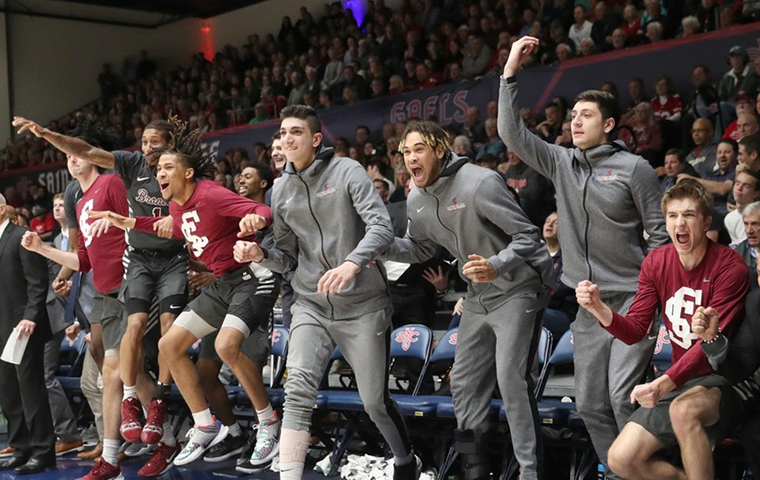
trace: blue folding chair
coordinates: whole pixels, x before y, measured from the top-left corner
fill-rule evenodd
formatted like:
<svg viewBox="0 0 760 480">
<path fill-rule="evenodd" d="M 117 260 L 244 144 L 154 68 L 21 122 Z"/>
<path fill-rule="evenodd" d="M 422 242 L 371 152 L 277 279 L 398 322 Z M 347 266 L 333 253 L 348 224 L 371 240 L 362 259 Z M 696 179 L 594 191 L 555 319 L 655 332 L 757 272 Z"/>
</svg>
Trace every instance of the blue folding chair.
<svg viewBox="0 0 760 480">
<path fill-rule="evenodd" d="M 85 340 L 86 333 L 81 330 L 73 343 L 69 344 L 68 338 L 63 338 L 61 346 L 61 352 L 59 356 L 60 362 L 56 372 L 56 376 L 66 394 L 72 399 L 82 395 L 80 380 L 83 364 L 87 349 L 87 344 Z M 64 358 L 69 361 L 64 363 Z"/>
<path fill-rule="evenodd" d="M 549 359 L 551 358 L 553 338 L 551 332 L 547 329 L 542 327 L 537 348 L 537 359 L 539 367 L 539 374 L 534 387 L 534 395 L 537 402 L 541 400 L 548 376 L 549 366 Z M 512 478 L 518 471 L 519 465 L 513 453 L 507 460 L 500 476 L 502 480 Z M 505 407 L 502 405 L 499 411 L 499 418 L 502 422 L 507 420 Z M 539 415 L 539 422 L 541 420 Z"/>
<path fill-rule="evenodd" d="M 404 325 L 391 333 L 390 357 L 392 361 L 401 358 L 416 358 L 422 360 L 424 366 L 417 382 L 413 385 L 409 385 L 413 395 L 418 392 L 424 377 L 429 360 L 433 337 L 432 333 L 428 327 L 418 324 Z M 348 419 L 343 436 L 336 444 L 336 448 L 332 458 L 332 464 L 335 471 L 346 451 L 350 439 L 357 431 L 359 417 L 364 413 L 364 407 L 357 390 L 321 390 L 317 400 L 317 407 L 323 401 L 325 406 L 329 410 L 342 412 Z M 332 360 L 343 357 L 337 347 Z M 427 411 L 433 413 L 435 405 L 428 405 Z"/>
</svg>

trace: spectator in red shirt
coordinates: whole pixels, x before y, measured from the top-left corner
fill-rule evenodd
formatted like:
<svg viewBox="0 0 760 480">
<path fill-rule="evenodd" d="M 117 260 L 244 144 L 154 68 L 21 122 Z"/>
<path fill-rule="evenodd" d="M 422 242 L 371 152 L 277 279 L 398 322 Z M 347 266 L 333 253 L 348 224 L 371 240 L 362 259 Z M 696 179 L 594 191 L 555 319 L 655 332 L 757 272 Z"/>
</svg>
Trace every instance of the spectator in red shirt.
<svg viewBox="0 0 760 480">
<path fill-rule="evenodd" d="M 726 129 L 723 134 L 722 138 L 727 139 L 731 139 L 737 141 L 741 140 L 742 136 L 738 130 L 737 123 L 739 118 L 746 114 L 754 115 L 754 102 L 752 97 L 745 91 L 740 91 L 734 98 L 734 102 L 737 120 L 733 121 Z"/>
<path fill-rule="evenodd" d="M 675 122 L 681 120 L 682 110 L 682 103 L 680 97 L 675 91 L 675 87 L 672 80 L 669 76 L 665 75 L 658 78 L 655 84 L 655 89 L 657 96 L 651 99 L 650 102 L 654 112 L 654 116 L 659 120 L 667 120 Z"/>
<path fill-rule="evenodd" d="M 624 10 L 624 22 L 620 27 L 625 33 L 627 38 L 630 38 L 636 35 L 641 29 L 641 18 L 637 9 L 633 4 L 628 4 Z"/>
<path fill-rule="evenodd" d="M 576 291 L 579 305 L 593 314 L 607 331 L 628 344 L 637 342 L 651 331 L 652 317 L 659 305 L 662 309 L 664 322 L 673 348 L 672 365 L 663 375 L 651 382 L 636 386 L 631 393 L 631 401 L 642 405 L 632 415 L 608 452 L 609 467 L 623 478 L 714 478 L 712 459 L 688 454 L 689 450 L 682 450 L 685 473 L 656 455 L 662 449 L 675 446 L 679 443 L 701 440 L 708 444 L 720 433 L 718 428 L 687 433 L 674 429 L 670 420 L 680 395 L 686 398 L 696 395 L 705 401 L 720 402 L 722 387 L 730 388 L 730 382 L 714 374 L 700 345 L 700 339 L 692 330 L 692 319 L 704 312 L 717 311 L 721 328 L 729 337 L 744 314 L 744 298 L 748 291 L 748 269 L 739 255 L 730 248 L 711 242 L 705 234 L 711 223 L 713 199 L 709 192 L 696 181 L 688 179 L 679 183 L 663 195 L 662 206 L 668 233 L 673 243 L 658 248 L 650 253 L 643 262 L 636 296 L 626 316 L 613 311 L 601 300 L 599 287 L 587 280 L 580 282 Z"/>
<path fill-rule="evenodd" d="M 30 230 L 35 231 L 44 242 L 50 239 L 55 228 L 56 224 L 55 220 L 52 215 L 39 205 L 35 205 L 32 209 L 33 218 L 30 222 Z"/>
<path fill-rule="evenodd" d="M 419 84 L 417 88 L 421 90 L 424 89 L 433 87 L 438 85 L 439 81 L 436 76 L 431 73 L 428 67 L 424 62 L 419 62 L 415 68 L 415 72 L 416 78 Z"/>
</svg>

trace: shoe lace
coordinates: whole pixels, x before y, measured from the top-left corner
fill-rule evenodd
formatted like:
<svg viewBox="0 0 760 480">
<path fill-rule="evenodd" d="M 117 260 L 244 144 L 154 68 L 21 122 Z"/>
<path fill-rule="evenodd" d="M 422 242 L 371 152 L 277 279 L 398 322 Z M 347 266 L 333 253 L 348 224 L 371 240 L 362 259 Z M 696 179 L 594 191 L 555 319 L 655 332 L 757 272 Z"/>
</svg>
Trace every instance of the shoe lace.
<svg viewBox="0 0 760 480">
<path fill-rule="evenodd" d="M 147 423 L 153 425 L 158 425 L 162 423 L 163 419 L 163 413 L 162 406 L 159 402 L 154 402 L 149 410 L 148 420 Z"/>
<path fill-rule="evenodd" d="M 189 429 L 185 436 L 186 438 L 190 439 L 189 442 L 191 443 L 193 442 L 197 432 L 197 428 L 193 427 Z M 195 443 L 200 443 L 196 441 Z"/>
</svg>

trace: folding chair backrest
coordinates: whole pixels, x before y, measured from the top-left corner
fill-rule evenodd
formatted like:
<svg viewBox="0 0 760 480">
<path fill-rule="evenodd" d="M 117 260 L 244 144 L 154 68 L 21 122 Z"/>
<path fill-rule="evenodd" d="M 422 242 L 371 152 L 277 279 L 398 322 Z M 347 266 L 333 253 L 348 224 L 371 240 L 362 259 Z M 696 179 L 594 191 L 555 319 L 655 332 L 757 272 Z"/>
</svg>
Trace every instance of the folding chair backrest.
<svg viewBox="0 0 760 480">
<path fill-rule="evenodd" d="M 538 350 L 537 354 L 539 366 L 540 366 L 539 375 L 535 387 L 535 395 L 537 399 L 540 399 L 548 379 L 549 361 L 547 361 L 551 358 L 552 340 L 552 333 L 547 329 L 542 327 L 538 345 Z"/>
<path fill-rule="evenodd" d="M 672 365 L 672 347 L 668 332 L 666 327 L 663 324 L 659 329 L 652 361 L 652 363 L 655 369 L 655 375 L 658 376 L 665 372 Z"/>
<path fill-rule="evenodd" d="M 569 329 L 561 338 L 550 358 L 549 365 L 553 366 L 571 363 L 573 362 L 574 348 L 574 341 L 572 332 Z"/>
<path fill-rule="evenodd" d="M 289 330 L 285 327 L 279 326 L 275 326 L 272 331 L 271 342 L 271 354 L 276 357 L 282 358 L 284 359 L 287 355 L 289 339 Z"/>
<path fill-rule="evenodd" d="M 425 361 L 427 361 L 431 349 L 433 337 L 431 330 L 426 325 L 416 324 L 409 324 L 398 328 L 393 331 L 391 335 L 391 342 L 390 355 L 392 359 L 399 358 L 416 358 Z"/>
</svg>

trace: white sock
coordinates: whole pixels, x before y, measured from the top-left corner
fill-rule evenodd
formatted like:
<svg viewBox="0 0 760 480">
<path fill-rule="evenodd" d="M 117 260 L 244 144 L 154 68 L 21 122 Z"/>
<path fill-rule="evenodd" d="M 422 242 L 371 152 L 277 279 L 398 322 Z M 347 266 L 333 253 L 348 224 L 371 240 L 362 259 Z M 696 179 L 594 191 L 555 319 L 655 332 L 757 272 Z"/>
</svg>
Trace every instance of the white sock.
<svg viewBox="0 0 760 480">
<path fill-rule="evenodd" d="M 163 435 L 161 441 L 166 445 L 170 447 L 174 447 L 177 441 L 174 435 L 172 427 L 171 422 L 165 422 L 163 426 Z"/>
<path fill-rule="evenodd" d="M 256 410 L 257 416 L 259 422 L 269 423 L 271 421 L 276 419 L 274 411 L 270 403 L 265 409 L 261 410 Z"/>
<path fill-rule="evenodd" d="M 136 385 L 130 386 L 124 385 L 123 390 L 123 400 L 125 400 L 129 398 L 137 398 L 136 389 Z"/>
<path fill-rule="evenodd" d="M 237 437 L 242 435 L 243 433 L 240 424 L 236 421 L 234 424 L 228 427 L 228 434 L 234 437 Z"/>
<path fill-rule="evenodd" d="M 298 463 L 295 462 L 291 463 L 279 463 L 280 475 L 280 480 L 301 480 L 303 475 L 304 466 L 304 462 Z"/>
<path fill-rule="evenodd" d="M 205 409 L 205 410 L 198 412 L 192 414 L 194 421 L 196 426 L 207 426 L 212 425 L 213 422 L 211 414 L 210 409 Z"/>
<path fill-rule="evenodd" d="M 102 458 L 108 463 L 114 466 L 119 466 L 118 455 L 119 449 L 121 444 L 121 440 L 111 439 L 103 439 L 103 447 Z"/>
</svg>

